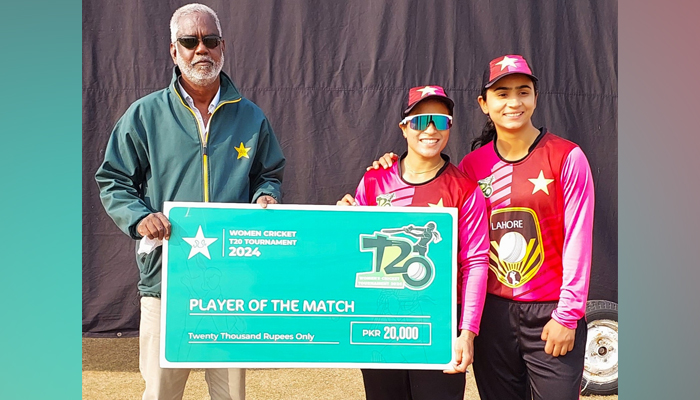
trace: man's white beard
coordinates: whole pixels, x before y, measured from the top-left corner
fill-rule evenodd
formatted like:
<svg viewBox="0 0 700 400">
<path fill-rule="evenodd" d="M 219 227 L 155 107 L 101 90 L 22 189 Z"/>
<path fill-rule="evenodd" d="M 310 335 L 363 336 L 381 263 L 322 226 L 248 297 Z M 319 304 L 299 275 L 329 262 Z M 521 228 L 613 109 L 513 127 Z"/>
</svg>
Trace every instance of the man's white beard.
<svg viewBox="0 0 700 400">
<path fill-rule="evenodd" d="M 214 62 L 212 58 L 208 56 L 195 57 L 190 64 L 181 57 L 180 51 L 176 51 L 177 64 L 183 74 L 189 81 L 198 86 L 206 86 L 214 82 L 218 78 L 223 66 L 224 60 L 223 52 L 218 63 Z M 202 61 L 203 59 L 212 63 L 211 67 L 206 69 L 202 69 L 194 65 L 197 62 Z"/>
</svg>

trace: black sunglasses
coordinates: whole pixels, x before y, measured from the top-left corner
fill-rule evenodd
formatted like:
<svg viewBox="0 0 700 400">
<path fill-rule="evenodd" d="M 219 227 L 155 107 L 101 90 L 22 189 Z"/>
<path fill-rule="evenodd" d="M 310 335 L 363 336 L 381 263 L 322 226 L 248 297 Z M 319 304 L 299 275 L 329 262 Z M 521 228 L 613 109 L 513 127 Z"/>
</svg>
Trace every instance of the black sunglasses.
<svg viewBox="0 0 700 400">
<path fill-rule="evenodd" d="M 176 39 L 181 45 L 187 49 L 191 50 L 197 47 L 199 43 L 199 38 L 192 36 L 185 36 Z M 213 35 L 210 35 L 202 37 L 201 41 L 207 48 L 212 49 L 217 48 L 222 40 L 221 36 Z"/>
</svg>

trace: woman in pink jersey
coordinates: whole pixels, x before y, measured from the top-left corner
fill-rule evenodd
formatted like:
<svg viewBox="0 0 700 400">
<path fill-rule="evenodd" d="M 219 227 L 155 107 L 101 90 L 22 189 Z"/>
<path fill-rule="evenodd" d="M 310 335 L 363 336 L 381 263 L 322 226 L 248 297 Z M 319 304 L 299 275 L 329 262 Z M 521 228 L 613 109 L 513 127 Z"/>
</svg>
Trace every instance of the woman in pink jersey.
<svg viewBox="0 0 700 400">
<path fill-rule="evenodd" d="M 594 191 L 588 160 L 577 145 L 532 124 L 531 117 L 537 105 L 538 81 L 521 55 L 505 55 L 490 61 L 478 101 L 488 119 L 481 136 L 472 143 L 472 151 L 460 162 L 459 169 L 478 182 L 486 198 L 489 220 L 490 250 L 487 295 L 481 325 L 481 334 L 475 339 L 474 372 L 481 400 L 578 399 L 585 355 L 586 325 L 584 316 L 590 276 Z M 395 155 L 387 153 L 376 166 L 391 167 Z"/>
<path fill-rule="evenodd" d="M 437 206 L 458 208 L 459 229 L 458 270 L 458 306 L 461 316 L 459 323 L 460 330 L 455 351 L 456 366 L 447 371 L 421 370 L 396 370 L 362 369 L 367 400 L 428 400 L 439 399 L 462 400 L 464 396 L 465 380 L 464 373 L 473 360 L 473 339 L 479 332 L 479 325 L 485 295 L 488 266 L 488 228 L 486 222 L 486 206 L 484 197 L 475 181 L 467 177 L 451 164 L 447 155 L 442 154 L 449 138 L 454 104 L 440 86 L 424 86 L 410 89 L 402 108 L 400 126 L 409 148 L 390 169 L 368 171 L 358 185 L 355 196 L 348 194 L 337 203 L 341 205 L 398 206 Z M 405 232 L 417 238 L 416 251 L 426 251 L 431 241 L 440 239 L 429 222 L 425 227 L 408 227 Z"/>
</svg>

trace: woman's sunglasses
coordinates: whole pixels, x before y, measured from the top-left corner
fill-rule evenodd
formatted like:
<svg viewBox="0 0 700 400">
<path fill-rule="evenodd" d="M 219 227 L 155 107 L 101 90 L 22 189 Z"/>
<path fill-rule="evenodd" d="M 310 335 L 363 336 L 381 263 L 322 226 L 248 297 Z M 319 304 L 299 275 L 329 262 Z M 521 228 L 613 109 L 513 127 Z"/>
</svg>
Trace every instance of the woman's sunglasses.
<svg viewBox="0 0 700 400">
<path fill-rule="evenodd" d="M 197 47 L 199 43 L 199 38 L 192 36 L 185 36 L 177 39 L 178 43 L 179 43 L 184 47 L 189 50 L 191 50 Z M 210 35 L 202 37 L 201 41 L 207 48 L 212 49 L 217 48 L 222 40 L 221 36 L 213 35 Z"/>
<path fill-rule="evenodd" d="M 399 123 L 403 124 L 407 124 L 411 129 L 421 131 L 426 130 L 430 124 L 432 122 L 437 130 L 446 130 L 450 128 L 452 124 L 452 116 L 441 114 L 419 114 L 406 117 Z"/>
</svg>

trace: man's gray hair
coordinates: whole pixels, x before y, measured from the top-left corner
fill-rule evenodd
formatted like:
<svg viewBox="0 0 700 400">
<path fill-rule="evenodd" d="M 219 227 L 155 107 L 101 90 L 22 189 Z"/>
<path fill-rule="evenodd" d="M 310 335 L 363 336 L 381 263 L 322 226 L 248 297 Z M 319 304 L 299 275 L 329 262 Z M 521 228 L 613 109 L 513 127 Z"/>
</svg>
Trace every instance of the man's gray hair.
<svg viewBox="0 0 700 400">
<path fill-rule="evenodd" d="M 205 5 L 197 3 L 191 3 L 178 8 L 174 13 L 171 19 L 170 23 L 171 43 L 174 43 L 177 39 L 179 27 L 179 22 L 182 17 L 194 14 L 199 14 L 201 13 L 210 15 L 215 21 L 218 31 L 219 36 L 222 36 L 220 21 L 216 13 L 209 7 Z"/>
</svg>

